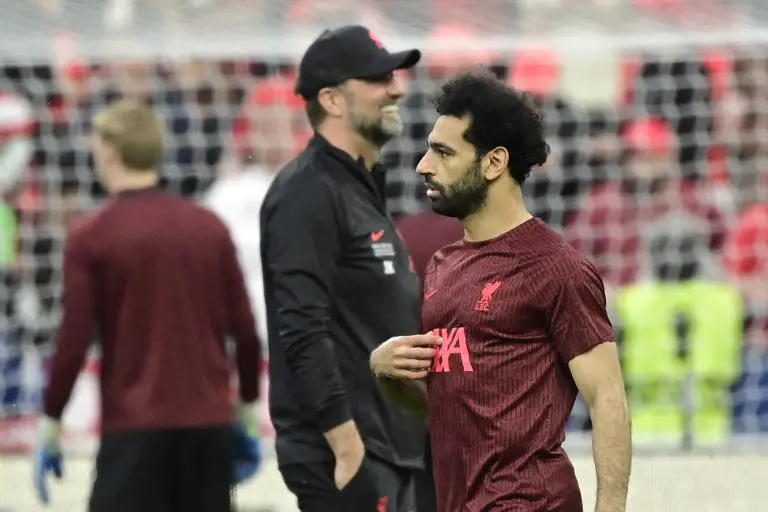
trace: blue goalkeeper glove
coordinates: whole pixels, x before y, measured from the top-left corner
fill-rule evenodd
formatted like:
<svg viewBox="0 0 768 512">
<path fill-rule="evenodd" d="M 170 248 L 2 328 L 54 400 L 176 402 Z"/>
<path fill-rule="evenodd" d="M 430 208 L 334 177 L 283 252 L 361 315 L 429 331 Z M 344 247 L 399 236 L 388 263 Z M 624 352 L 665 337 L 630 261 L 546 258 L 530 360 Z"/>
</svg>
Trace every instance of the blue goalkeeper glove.
<svg viewBox="0 0 768 512">
<path fill-rule="evenodd" d="M 59 481 L 63 476 L 63 464 L 60 440 L 61 428 L 60 422 L 44 416 L 40 421 L 38 425 L 38 429 L 37 444 L 35 449 L 34 462 L 34 483 L 38 496 L 42 502 L 48 504 L 50 500 L 47 482 L 48 473 L 52 473 Z"/>
<path fill-rule="evenodd" d="M 240 484 L 248 480 L 258 472 L 262 459 L 260 436 L 259 412 L 258 404 L 252 404 L 240 403 L 237 408 L 237 421 L 235 425 L 235 485 Z"/>
</svg>

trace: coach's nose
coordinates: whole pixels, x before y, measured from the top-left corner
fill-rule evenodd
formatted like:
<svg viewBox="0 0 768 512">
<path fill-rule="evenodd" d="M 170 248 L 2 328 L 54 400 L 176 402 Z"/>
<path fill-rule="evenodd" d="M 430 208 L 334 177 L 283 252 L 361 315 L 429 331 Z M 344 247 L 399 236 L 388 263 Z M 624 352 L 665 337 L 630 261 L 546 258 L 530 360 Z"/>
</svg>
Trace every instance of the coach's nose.
<svg viewBox="0 0 768 512">
<path fill-rule="evenodd" d="M 403 98 L 405 94 L 405 90 L 404 89 L 401 81 L 396 73 L 394 73 L 391 78 L 387 85 L 387 94 L 393 99 L 399 100 Z"/>
</svg>

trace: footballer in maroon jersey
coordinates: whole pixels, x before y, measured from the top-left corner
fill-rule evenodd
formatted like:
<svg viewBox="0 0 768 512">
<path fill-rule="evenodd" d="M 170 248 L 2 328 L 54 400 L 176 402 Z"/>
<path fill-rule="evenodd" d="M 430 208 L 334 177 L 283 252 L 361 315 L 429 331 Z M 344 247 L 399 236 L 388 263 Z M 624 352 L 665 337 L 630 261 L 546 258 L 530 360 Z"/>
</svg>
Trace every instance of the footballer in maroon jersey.
<svg viewBox="0 0 768 512">
<path fill-rule="evenodd" d="M 567 420 L 580 390 L 589 405 L 594 429 L 593 444 L 598 483 L 597 512 L 625 511 L 631 455 L 629 416 L 612 326 L 607 315 L 603 283 L 595 268 L 543 222 L 530 216 L 524 205 L 520 186 L 533 168 L 544 163 L 550 151 L 542 135 L 541 118 L 522 95 L 486 73 L 469 73 L 445 83 L 435 103 L 440 116 L 429 137 L 429 150 L 419 164 L 435 212 L 462 220 L 465 238 L 437 252 L 428 266 L 425 278 L 421 327 L 433 336 L 392 338 L 371 355 L 371 367 L 380 378 L 401 379 L 426 378 L 438 505 L 440 512 L 472 511 L 582 512 L 582 499 L 574 470 L 562 446 Z"/>
<path fill-rule="evenodd" d="M 159 188 L 157 170 L 165 154 L 163 121 L 143 102 L 128 99 L 112 102 L 93 118 L 91 138 L 96 174 L 112 197 L 68 232 L 63 257 L 63 310 L 45 393 L 34 458 L 33 483 L 42 502 L 49 502 L 48 473 L 62 479 L 61 419 L 93 340 L 97 339 L 101 362 L 100 383 L 101 435 L 88 511 L 93 512 L 172 510 L 219 511 L 232 509 L 232 483 L 253 473 L 259 465 L 256 403 L 260 393 L 261 346 L 236 249 L 225 224 L 211 212 Z M 232 392 L 233 367 L 226 344 L 232 338 L 239 386 L 239 405 L 234 407 Z"/>
</svg>

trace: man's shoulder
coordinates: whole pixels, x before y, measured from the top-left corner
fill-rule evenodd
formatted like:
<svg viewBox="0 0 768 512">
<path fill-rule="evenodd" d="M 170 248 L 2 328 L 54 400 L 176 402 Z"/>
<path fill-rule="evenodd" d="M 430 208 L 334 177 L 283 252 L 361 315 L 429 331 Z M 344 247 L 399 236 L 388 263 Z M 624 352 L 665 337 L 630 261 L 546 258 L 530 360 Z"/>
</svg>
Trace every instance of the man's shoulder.
<svg viewBox="0 0 768 512">
<path fill-rule="evenodd" d="M 558 294 L 561 290 L 574 287 L 579 288 L 585 285 L 604 287 L 602 277 L 594 264 L 586 257 L 573 248 L 566 244 L 561 250 L 551 256 L 542 266 L 538 274 L 540 278 L 536 280 L 542 296 L 549 296 L 553 294 Z"/>
<path fill-rule="evenodd" d="M 560 279 L 567 279 L 572 277 L 576 274 L 585 273 L 593 273 L 598 276 L 599 273 L 594 265 L 590 260 L 568 244 L 565 245 L 556 257 L 553 257 L 551 261 L 551 271 L 553 276 Z"/>
<path fill-rule="evenodd" d="M 494 253 L 505 252 L 512 258 L 527 264 L 543 264 L 559 257 L 568 256 L 570 252 L 570 247 L 563 236 L 541 219 L 533 217 L 499 239 L 498 244 L 492 244 L 489 249 Z"/>
<path fill-rule="evenodd" d="M 442 275 L 451 272 L 453 268 L 457 266 L 467 252 L 466 244 L 463 239 L 459 239 L 442 247 L 433 253 L 426 266 L 424 274 L 426 279 L 432 279 L 438 272 Z"/>
<path fill-rule="evenodd" d="M 330 165 L 325 160 L 319 161 L 311 154 L 319 150 L 313 148 L 308 148 L 285 166 L 278 174 L 272 182 L 266 194 L 264 204 L 265 209 L 273 208 L 277 203 L 283 200 L 290 201 L 305 202 L 309 200 L 315 202 L 320 198 L 334 199 L 338 192 L 338 187 L 334 186 L 334 179 L 330 170 Z"/>
<path fill-rule="evenodd" d="M 67 232 L 67 238 L 71 243 L 75 241 L 84 240 L 93 235 L 97 230 L 99 226 L 109 214 L 113 206 L 113 201 L 110 198 L 91 212 L 82 215 L 74 221 L 72 225 Z"/>
<path fill-rule="evenodd" d="M 187 216 L 192 223 L 206 229 L 211 233 L 228 234 L 228 228 L 220 216 L 215 212 L 205 206 L 178 196 L 175 200 L 182 215 Z"/>
<path fill-rule="evenodd" d="M 110 230 L 115 217 L 123 217 L 122 211 L 126 206 L 130 207 L 130 204 L 119 200 L 117 197 L 109 196 L 104 200 L 90 212 L 80 215 L 69 229 L 67 233 L 68 238 L 91 235 L 104 229 Z"/>
<path fill-rule="evenodd" d="M 537 275 L 541 276 L 541 282 L 550 284 L 565 280 L 580 272 L 598 272 L 590 260 L 569 244 L 562 235 L 542 221 L 535 219 L 536 224 L 527 234 L 528 243 L 522 244 L 525 248 L 520 254 L 523 265 L 533 269 Z"/>
<path fill-rule="evenodd" d="M 465 253 L 469 251 L 463 238 L 459 238 L 453 242 L 445 245 L 435 252 L 432 257 L 432 261 L 436 265 L 448 265 L 452 264 Z"/>
<path fill-rule="evenodd" d="M 212 210 L 192 199 L 176 194 L 168 192 L 161 192 L 154 197 L 155 205 L 167 215 L 166 220 L 179 226 L 183 225 L 191 227 L 195 231 L 208 234 L 219 233 L 223 234 L 228 232 L 226 226 L 219 216 Z M 135 207 L 142 207 L 138 203 Z M 124 206 L 128 207 L 130 205 L 126 204 Z"/>
</svg>

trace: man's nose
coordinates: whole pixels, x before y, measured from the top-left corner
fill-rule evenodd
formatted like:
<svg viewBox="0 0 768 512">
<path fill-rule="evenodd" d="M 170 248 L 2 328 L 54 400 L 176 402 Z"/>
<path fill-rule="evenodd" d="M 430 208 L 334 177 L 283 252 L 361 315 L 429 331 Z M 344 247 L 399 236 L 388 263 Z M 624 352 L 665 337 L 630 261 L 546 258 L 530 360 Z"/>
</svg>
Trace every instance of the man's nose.
<svg viewBox="0 0 768 512">
<path fill-rule="evenodd" d="M 387 91 L 390 97 L 397 99 L 399 99 L 403 97 L 405 93 L 404 89 L 400 81 L 396 75 L 394 75 L 388 85 L 388 89 Z"/>
<path fill-rule="evenodd" d="M 430 165 L 429 158 L 429 154 L 427 153 L 421 158 L 416 167 L 417 172 L 421 175 L 431 175 L 435 173 L 432 170 L 432 166 Z"/>
</svg>

